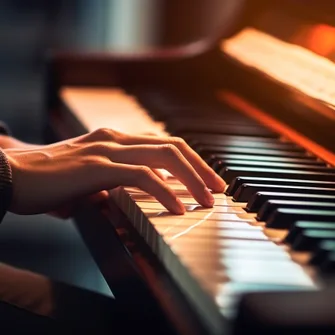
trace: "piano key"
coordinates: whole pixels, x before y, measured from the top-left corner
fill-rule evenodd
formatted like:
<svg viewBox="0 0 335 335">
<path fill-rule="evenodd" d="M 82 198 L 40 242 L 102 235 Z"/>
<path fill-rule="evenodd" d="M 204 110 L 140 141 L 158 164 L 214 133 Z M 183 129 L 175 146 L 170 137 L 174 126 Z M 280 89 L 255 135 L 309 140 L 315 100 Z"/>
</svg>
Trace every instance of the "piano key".
<svg viewBox="0 0 335 335">
<path fill-rule="evenodd" d="M 289 179 L 273 178 L 249 177 L 237 177 L 231 182 L 225 192 L 225 194 L 232 196 L 242 184 L 249 183 L 259 184 L 280 185 L 299 186 L 303 188 L 305 186 L 314 187 L 331 188 L 335 188 L 335 182 L 320 181 L 314 180 Z"/>
<path fill-rule="evenodd" d="M 285 143 L 277 141 L 267 142 L 253 141 L 252 137 L 248 138 L 250 139 L 244 141 L 240 140 L 226 139 L 224 141 L 216 140 L 208 140 L 210 139 L 200 141 L 195 139 L 187 141 L 191 145 L 193 149 L 198 150 L 196 149 L 202 147 L 205 151 L 207 147 L 212 151 L 219 152 L 221 147 L 228 146 L 233 147 L 250 148 L 254 149 L 255 148 L 264 149 L 281 150 L 286 151 L 305 152 L 306 150 L 291 143 Z"/>
<path fill-rule="evenodd" d="M 266 222 L 266 227 L 270 228 L 285 229 L 291 228 L 295 221 L 301 221 L 305 220 L 314 221 L 330 222 L 334 221 L 335 217 L 335 210 L 318 210 L 298 209 L 284 208 L 280 208 L 274 211 Z"/>
<path fill-rule="evenodd" d="M 223 206 L 236 207 L 240 207 L 243 205 L 242 204 L 235 202 L 230 198 L 229 197 L 225 198 L 218 198 L 217 199 L 216 194 L 213 194 L 215 201 L 215 206 Z M 157 201 L 153 196 L 144 194 L 135 194 L 131 195 L 131 197 L 134 201 L 149 202 Z M 181 197 L 183 196 L 177 198 L 185 205 L 199 205 L 199 204 L 194 198 L 190 197 Z"/>
<path fill-rule="evenodd" d="M 323 202 L 301 201 L 278 200 L 270 200 L 265 203 L 261 208 L 257 214 L 256 219 L 260 221 L 267 221 L 269 217 L 276 209 L 281 208 L 287 208 L 306 209 L 329 210 L 335 210 L 335 196 L 333 202 Z"/>
<path fill-rule="evenodd" d="M 258 136 L 250 136 L 228 135 L 214 134 L 210 133 L 198 132 L 189 132 L 183 134 L 184 140 L 189 143 L 195 140 L 197 143 L 210 144 L 216 144 L 229 143 L 230 141 L 235 142 L 247 142 L 251 141 L 254 143 L 259 143 L 259 145 L 264 144 L 280 144 L 284 146 L 286 145 L 291 146 L 297 146 L 295 143 L 286 141 L 284 142 L 277 138 L 269 138 Z"/>
<path fill-rule="evenodd" d="M 304 164 L 288 163 L 278 162 L 256 161 L 234 160 L 229 160 L 225 161 L 222 161 L 221 168 L 224 168 L 228 166 L 235 167 L 239 166 L 252 167 L 256 167 L 280 169 L 291 169 L 298 170 L 317 171 L 324 172 L 322 171 L 335 172 L 335 169 L 329 167 L 316 164 L 315 165 L 311 164 Z M 219 165 L 216 167 L 216 171 L 220 167 Z"/>
<path fill-rule="evenodd" d="M 313 157 L 308 155 L 308 154 L 304 152 L 298 152 L 287 150 L 277 150 L 257 148 L 247 148 L 231 146 L 219 146 L 215 147 L 208 145 L 203 145 L 197 148 L 197 152 L 202 158 L 209 155 L 230 154 L 234 154 L 260 156 L 272 156 L 289 157 L 300 158 Z"/>
<path fill-rule="evenodd" d="M 233 327 L 233 334 L 289 334 L 318 334 L 329 335 L 334 333 L 334 320 L 332 311 L 334 303 L 335 295 L 333 288 L 319 290 L 313 289 L 301 292 L 287 292 L 283 291 L 275 292 L 274 291 L 250 293 L 244 295 L 239 302 L 238 311 Z"/>
<path fill-rule="evenodd" d="M 295 240 L 291 247 L 292 247 L 293 250 L 300 251 L 310 251 L 314 249 L 321 241 L 326 240 L 330 240 L 335 241 L 335 230 L 308 229 L 307 230 L 303 230 Z"/>
<path fill-rule="evenodd" d="M 335 181 L 335 173 L 321 172 L 310 171 L 285 169 L 258 168 L 254 167 L 242 166 L 233 166 L 224 168 L 220 172 L 219 170 L 219 175 L 229 184 L 234 178 L 242 176 L 267 177 L 272 177 L 292 179 L 305 179 L 310 180 L 331 181 Z"/>
<path fill-rule="evenodd" d="M 246 206 L 246 212 L 258 212 L 265 202 L 271 199 L 275 200 L 302 201 L 317 201 L 315 202 L 321 201 L 330 202 L 334 201 L 334 197 L 330 195 L 315 195 L 303 193 L 289 194 L 291 193 L 269 192 L 257 192 L 248 202 Z"/>
<path fill-rule="evenodd" d="M 327 240 L 327 239 L 320 242 L 313 251 L 313 253 L 309 261 L 309 264 L 314 265 L 320 265 L 326 260 L 329 253 L 334 252 L 335 252 L 335 241 L 333 240 Z"/>
<path fill-rule="evenodd" d="M 333 230 L 335 230 L 335 221 L 333 222 L 308 221 L 297 221 L 299 222 L 295 222 L 289 231 L 283 242 L 289 244 L 293 244 L 299 236 L 300 235 L 302 231 L 309 229 Z"/>
<path fill-rule="evenodd" d="M 180 225 L 184 223 L 190 226 L 201 224 L 205 226 L 204 222 L 209 221 L 217 221 L 217 227 L 220 227 L 220 222 L 251 222 L 251 219 L 242 219 L 238 213 L 231 213 L 223 212 L 225 213 L 212 212 L 208 212 L 196 211 L 186 212 L 182 215 L 177 215 L 172 217 L 168 211 L 160 211 L 147 209 L 143 209 L 143 211 L 152 222 L 166 222 L 168 225 L 170 219 L 170 225 L 176 224 Z M 250 225 L 244 224 L 248 227 Z"/>
<path fill-rule="evenodd" d="M 216 155 L 204 156 L 202 157 L 205 162 L 215 171 L 217 172 L 224 166 L 226 161 L 233 160 L 237 160 L 247 162 L 243 165 L 248 165 L 249 162 L 271 162 L 290 163 L 307 165 L 322 166 L 326 166 L 326 164 L 311 157 L 297 158 L 284 157 L 276 156 L 239 155 L 231 154 L 223 155 Z"/>
<path fill-rule="evenodd" d="M 320 264 L 319 268 L 323 273 L 328 274 L 334 274 L 335 270 L 335 252 L 333 251 L 332 251 L 328 253 L 325 260 Z"/>
<path fill-rule="evenodd" d="M 255 193 L 260 192 L 265 192 L 298 193 L 303 189 L 306 193 L 310 194 L 329 195 L 333 195 L 335 198 L 335 188 L 330 188 L 312 187 L 306 186 L 302 187 L 298 186 L 280 185 L 275 185 L 253 184 L 242 184 L 234 194 L 233 197 L 234 200 L 240 202 L 247 202 Z"/>
<path fill-rule="evenodd" d="M 166 124 L 166 128 L 172 131 L 180 131 L 189 130 L 190 132 L 194 132 L 198 131 L 205 132 L 209 129 L 208 133 L 211 133 L 212 126 L 215 129 L 221 129 L 217 127 L 238 126 L 249 127 L 266 131 L 267 129 L 263 126 L 254 120 L 246 118 L 235 118 L 233 114 L 228 118 L 223 120 L 222 117 L 218 117 L 214 115 L 210 118 L 202 116 L 189 115 L 176 115 L 168 118 L 165 123 Z M 223 132 L 218 134 L 224 134 Z"/>
<path fill-rule="evenodd" d="M 245 283 L 261 283 L 287 285 L 297 285 L 309 287 L 313 287 L 313 283 L 311 279 L 304 273 L 301 267 L 297 264 L 293 262 L 289 262 L 281 267 L 277 267 L 277 271 L 273 271 L 274 267 L 269 268 L 269 264 L 272 262 L 263 262 L 258 264 L 250 264 L 250 267 L 246 267 L 246 262 L 240 267 L 234 267 L 230 268 L 227 272 L 228 277 L 230 278 L 232 282 Z"/>
<path fill-rule="evenodd" d="M 281 169 L 292 169 L 312 171 L 324 171 L 335 172 L 335 169 L 333 169 L 324 164 L 315 161 L 311 161 L 299 163 L 285 162 L 285 156 L 282 161 L 278 161 L 256 160 L 216 160 L 208 161 L 207 163 L 215 172 L 220 173 L 220 171 L 228 166 L 233 167 L 243 166 L 244 167 L 255 167 Z"/>
<path fill-rule="evenodd" d="M 266 252 L 261 248 L 257 249 L 225 249 L 221 250 L 221 256 L 223 260 L 228 259 L 242 258 L 243 259 L 264 259 L 266 258 L 272 261 L 279 259 L 290 259 L 290 257 L 288 253 L 283 249 L 279 248 L 277 248 L 273 250 L 267 250 Z"/>
<path fill-rule="evenodd" d="M 224 252 L 225 250 L 242 251 L 248 252 L 249 251 L 253 252 L 257 250 L 264 253 L 269 253 L 278 251 L 283 249 L 271 240 L 264 241 L 252 240 L 226 239 L 215 240 L 215 243 L 206 245 L 206 250 L 220 250 L 220 252 Z M 199 239 L 193 239 L 188 235 L 184 235 L 175 240 L 168 241 L 173 250 L 182 250 L 185 246 L 185 241 L 188 240 L 187 249 L 193 251 L 191 252 L 202 250 L 199 247 Z"/>
<path fill-rule="evenodd" d="M 183 137 L 184 132 L 196 131 L 210 133 L 239 135 L 258 136 L 268 137 L 277 139 L 278 135 L 267 129 L 262 127 L 256 126 L 241 125 L 237 124 L 215 123 L 209 123 L 208 120 L 201 120 L 200 122 L 184 123 L 184 124 L 177 120 L 177 122 L 173 124 L 167 124 L 166 130 L 175 136 Z"/>
<path fill-rule="evenodd" d="M 187 225 L 186 220 L 184 221 L 185 225 L 181 224 L 177 224 L 167 226 L 157 223 L 157 219 L 153 218 L 151 221 L 157 231 L 164 236 L 164 240 L 169 244 L 169 240 L 174 240 L 180 237 L 188 234 L 194 238 L 198 237 L 202 238 L 206 238 L 206 236 L 214 240 L 225 239 L 231 239 L 254 240 L 267 241 L 268 239 L 262 230 L 252 229 L 219 229 L 211 229 L 203 228 L 201 224 L 196 225 L 196 223 Z"/>
<path fill-rule="evenodd" d="M 242 207 L 236 206 L 233 207 L 229 206 L 217 206 L 217 205 L 212 208 L 207 208 L 203 207 L 200 205 L 185 205 L 186 212 L 195 212 L 214 213 L 231 213 L 240 214 L 245 213 L 245 212 Z M 148 209 L 153 210 L 159 211 L 166 212 L 166 208 L 160 203 L 152 201 L 153 202 L 143 202 L 139 201 L 136 203 L 143 211 Z"/>
</svg>

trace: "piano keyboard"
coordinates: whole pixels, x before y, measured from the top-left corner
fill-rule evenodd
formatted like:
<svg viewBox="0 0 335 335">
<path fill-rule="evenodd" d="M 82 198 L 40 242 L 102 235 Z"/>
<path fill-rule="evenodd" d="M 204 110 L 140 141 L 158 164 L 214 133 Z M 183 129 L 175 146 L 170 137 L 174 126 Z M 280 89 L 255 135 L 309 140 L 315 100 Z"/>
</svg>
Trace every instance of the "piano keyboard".
<svg viewBox="0 0 335 335">
<path fill-rule="evenodd" d="M 79 119 L 84 116 L 95 120 L 84 119 L 89 131 L 102 127 L 118 125 L 119 114 L 108 107 L 118 99 L 128 102 L 128 120 L 142 119 L 142 132 L 166 133 L 184 138 L 216 172 L 222 176 L 228 184 L 224 194 L 215 194 L 215 204 L 213 208 L 201 208 L 181 183 L 172 176 L 166 181 L 186 206 L 187 211 L 183 216 L 172 215 L 151 196 L 136 188 L 117 188 L 110 192 L 115 201 L 197 310 L 199 315 L 214 333 L 220 334 L 223 319 L 235 319 L 239 297 L 244 293 L 266 291 L 291 291 L 320 290 L 327 284 L 325 279 L 335 271 L 335 169 L 297 144 L 231 108 L 218 103 L 210 99 L 194 97 L 190 100 L 179 97 L 168 97 L 152 91 L 134 91 L 137 101 L 118 90 L 80 89 L 69 88 L 62 91 L 62 97 Z M 94 111 L 102 110 L 100 118 L 96 113 L 84 113 L 96 96 Z M 129 122 L 124 130 L 121 126 L 117 130 L 128 132 Z M 81 108 L 76 105 L 80 100 Z"/>
</svg>

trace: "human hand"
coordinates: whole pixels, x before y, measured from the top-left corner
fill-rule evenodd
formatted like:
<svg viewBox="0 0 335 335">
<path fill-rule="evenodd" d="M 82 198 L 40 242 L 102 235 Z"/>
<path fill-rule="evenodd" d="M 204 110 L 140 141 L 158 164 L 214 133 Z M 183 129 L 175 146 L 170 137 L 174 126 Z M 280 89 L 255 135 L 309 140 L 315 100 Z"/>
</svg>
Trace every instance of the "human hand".
<svg viewBox="0 0 335 335">
<path fill-rule="evenodd" d="M 107 129 L 99 130 L 68 140 L 32 149 L 4 149 L 12 168 L 13 184 L 13 197 L 10 209 L 13 213 L 24 214 L 31 214 L 51 212 L 77 199 L 120 186 L 135 186 L 152 195 L 170 211 L 176 214 L 183 214 L 186 210 L 175 194 L 153 170 L 162 168 L 167 170 L 184 184 L 196 200 L 205 207 L 211 207 L 214 203 L 213 197 L 208 188 L 216 192 L 222 192 L 226 184 L 182 139 L 171 137 L 162 138 L 154 136 L 131 136 Z"/>
</svg>

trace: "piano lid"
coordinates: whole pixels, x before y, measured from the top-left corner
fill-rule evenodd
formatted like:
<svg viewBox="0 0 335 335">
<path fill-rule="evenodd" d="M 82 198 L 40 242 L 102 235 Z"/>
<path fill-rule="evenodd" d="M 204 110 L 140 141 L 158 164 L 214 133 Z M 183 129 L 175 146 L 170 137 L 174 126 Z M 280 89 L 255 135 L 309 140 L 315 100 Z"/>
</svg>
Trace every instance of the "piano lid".
<svg viewBox="0 0 335 335">
<path fill-rule="evenodd" d="M 228 38 L 221 40 L 219 53 L 223 59 L 228 61 L 226 66 L 222 70 L 222 74 L 229 73 L 229 88 L 237 91 L 242 96 L 264 110 L 269 111 L 273 117 L 297 130 L 315 142 L 331 151 L 335 150 L 335 48 L 335 18 L 333 14 L 335 9 L 335 2 L 324 0 L 317 1 L 307 0 L 275 0 L 271 1 L 255 0 L 254 6 L 249 6 L 246 17 L 240 30 Z"/>
</svg>

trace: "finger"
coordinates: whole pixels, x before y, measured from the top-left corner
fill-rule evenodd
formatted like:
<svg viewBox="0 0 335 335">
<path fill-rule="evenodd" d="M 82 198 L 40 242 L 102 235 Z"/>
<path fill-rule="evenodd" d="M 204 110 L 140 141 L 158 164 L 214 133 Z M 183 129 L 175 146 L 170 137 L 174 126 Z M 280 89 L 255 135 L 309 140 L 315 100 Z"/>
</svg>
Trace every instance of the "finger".
<svg viewBox="0 0 335 335">
<path fill-rule="evenodd" d="M 103 142 L 114 142 L 118 143 L 122 141 L 123 141 L 123 137 L 128 137 L 129 135 L 110 129 L 106 128 L 100 128 L 94 131 L 77 137 L 75 142 L 78 143 L 82 143 Z"/>
<path fill-rule="evenodd" d="M 109 145 L 98 143 L 85 148 L 88 155 L 99 152 L 103 156 L 108 157 L 111 161 L 126 164 L 145 165 L 151 168 L 164 168 L 170 172 L 185 185 L 195 199 L 202 205 L 206 207 L 212 207 L 214 203 L 214 199 L 204 182 L 192 166 L 175 146 L 169 144 L 167 145 L 131 145 L 127 146 L 113 145 Z"/>
<path fill-rule="evenodd" d="M 102 128 L 80 137 L 80 141 L 88 142 L 101 141 L 106 141 L 113 142 L 125 145 L 146 144 L 173 144 L 179 149 L 201 177 L 209 188 L 216 192 L 223 192 L 226 185 L 223 179 L 218 175 L 208 165 L 183 139 L 176 137 L 160 137 L 152 135 L 130 135 L 106 128 Z"/>
<path fill-rule="evenodd" d="M 62 219 L 67 219 L 71 217 L 73 212 L 73 206 L 71 206 L 69 205 L 53 211 L 48 212 L 47 214 L 48 214 L 55 217 Z"/>
<path fill-rule="evenodd" d="M 164 174 L 162 170 L 158 169 L 152 169 L 152 170 L 161 180 L 166 181 L 168 177 L 166 176 L 168 175 Z"/>
<path fill-rule="evenodd" d="M 151 169 L 146 166 L 138 166 L 115 163 L 106 164 L 103 172 L 98 175 L 95 181 L 97 188 L 102 187 L 110 189 L 120 186 L 132 186 L 137 187 L 153 196 L 164 206 L 171 212 L 179 215 L 185 213 L 185 208 L 181 201 L 177 198 L 175 194 Z"/>
<path fill-rule="evenodd" d="M 215 192 L 223 192 L 226 185 L 223 179 L 215 173 L 201 157 L 182 139 L 177 137 L 161 137 L 140 135 L 136 136 L 124 135 L 123 136 L 115 137 L 115 142 L 125 145 L 148 144 L 171 144 L 177 147 L 184 156 L 194 168 L 202 179 L 203 179 L 207 186 Z"/>
<path fill-rule="evenodd" d="M 109 198 L 109 194 L 108 191 L 104 190 L 97 193 L 93 194 L 89 196 L 89 200 L 94 203 L 98 203 L 108 199 Z"/>
</svg>

